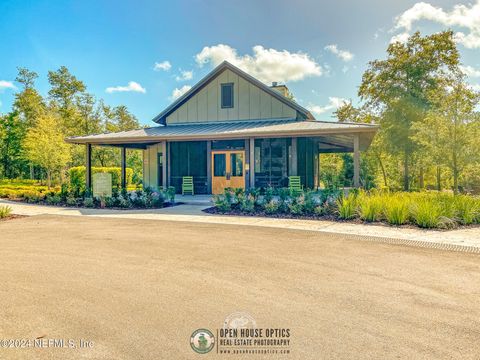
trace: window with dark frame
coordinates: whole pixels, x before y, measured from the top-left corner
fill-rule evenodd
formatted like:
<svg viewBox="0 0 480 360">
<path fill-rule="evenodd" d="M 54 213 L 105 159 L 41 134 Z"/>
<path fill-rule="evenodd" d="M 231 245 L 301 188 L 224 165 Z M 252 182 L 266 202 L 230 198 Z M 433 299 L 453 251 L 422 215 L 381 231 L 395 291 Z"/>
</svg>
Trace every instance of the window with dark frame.
<svg viewBox="0 0 480 360">
<path fill-rule="evenodd" d="M 226 84 L 221 84 L 221 108 L 233 108 L 234 106 L 233 91 L 233 83 L 224 83 Z"/>
</svg>

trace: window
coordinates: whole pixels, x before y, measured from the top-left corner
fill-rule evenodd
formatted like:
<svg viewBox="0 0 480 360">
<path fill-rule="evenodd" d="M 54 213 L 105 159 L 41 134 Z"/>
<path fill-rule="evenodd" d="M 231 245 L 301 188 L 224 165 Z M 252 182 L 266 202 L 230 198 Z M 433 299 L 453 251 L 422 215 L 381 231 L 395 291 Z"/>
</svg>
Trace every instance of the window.
<svg viewBox="0 0 480 360">
<path fill-rule="evenodd" d="M 226 177 L 226 154 L 222 153 L 220 154 L 214 154 L 214 176 Z"/>
<path fill-rule="evenodd" d="M 233 97 L 233 83 L 227 83 L 225 84 L 221 84 L 221 108 L 233 108 L 234 104 Z"/>
<path fill-rule="evenodd" d="M 237 153 L 232 153 L 231 155 L 230 153 L 231 169 L 231 175 L 235 177 L 235 176 L 239 177 L 243 176 L 243 154 Z"/>
</svg>

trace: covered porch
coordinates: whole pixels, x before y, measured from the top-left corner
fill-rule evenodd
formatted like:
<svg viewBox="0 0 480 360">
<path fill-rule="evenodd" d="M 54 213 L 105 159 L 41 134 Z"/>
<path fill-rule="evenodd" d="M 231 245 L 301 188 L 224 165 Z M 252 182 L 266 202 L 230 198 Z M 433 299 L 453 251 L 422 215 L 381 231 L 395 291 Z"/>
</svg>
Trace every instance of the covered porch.
<svg viewBox="0 0 480 360">
<path fill-rule="evenodd" d="M 377 129 L 375 125 L 313 121 L 238 121 L 222 124 L 195 124 L 155 127 L 113 134 L 103 134 L 69 139 L 68 142 L 86 144 L 86 187 L 91 188 L 91 156 L 92 146 L 116 146 L 121 148 L 122 187 L 126 187 L 126 148 L 143 149 L 143 181 L 144 187 L 160 188 L 175 187 L 177 193 L 181 193 L 182 177 L 192 175 L 196 194 L 208 194 L 221 192 L 226 187 L 258 188 L 275 187 L 287 187 L 289 176 L 299 176 L 303 187 L 307 189 L 317 189 L 320 185 L 321 163 L 321 154 L 334 153 L 353 153 L 353 185 L 358 188 L 363 184 L 360 175 L 360 153 L 368 148 Z"/>
</svg>

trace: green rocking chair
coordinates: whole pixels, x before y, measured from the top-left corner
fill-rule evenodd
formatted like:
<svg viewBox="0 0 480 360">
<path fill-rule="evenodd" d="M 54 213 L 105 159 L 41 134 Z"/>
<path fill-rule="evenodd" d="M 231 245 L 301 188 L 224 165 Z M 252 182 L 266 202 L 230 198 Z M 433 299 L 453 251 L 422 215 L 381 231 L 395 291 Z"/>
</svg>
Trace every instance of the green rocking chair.
<svg viewBox="0 0 480 360">
<path fill-rule="evenodd" d="M 293 195 L 297 195 L 302 192 L 303 192 L 303 187 L 301 184 L 301 180 L 300 176 L 289 176 L 289 189 L 291 194 Z"/>
<path fill-rule="evenodd" d="M 193 177 L 191 176 L 183 176 L 182 179 L 182 195 L 185 195 L 186 193 L 192 195 L 194 195 L 194 190 Z"/>
</svg>

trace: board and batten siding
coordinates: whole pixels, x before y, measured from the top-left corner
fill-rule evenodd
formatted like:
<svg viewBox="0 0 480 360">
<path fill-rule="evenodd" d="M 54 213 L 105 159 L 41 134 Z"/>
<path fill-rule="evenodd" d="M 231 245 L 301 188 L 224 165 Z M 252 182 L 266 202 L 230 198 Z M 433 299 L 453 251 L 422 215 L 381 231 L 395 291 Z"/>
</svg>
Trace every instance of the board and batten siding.
<svg viewBox="0 0 480 360">
<path fill-rule="evenodd" d="M 161 144 L 153 144 L 155 145 L 148 146 L 146 150 L 143 151 L 143 176 L 144 188 L 147 187 L 158 188 L 158 183 L 157 185 L 158 177 L 158 153 L 162 152 Z"/>
<path fill-rule="evenodd" d="M 295 109 L 285 104 L 256 86 L 231 71 L 227 69 L 218 76 L 172 113 L 166 119 L 167 124 L 183 123 L 206 122 L 262 119 L 285 118 L 296 118 L 297 114 Z M 233 108 L 221 109 L 221 83 L 234 83 L 234 104 Z"/>
</svg>

